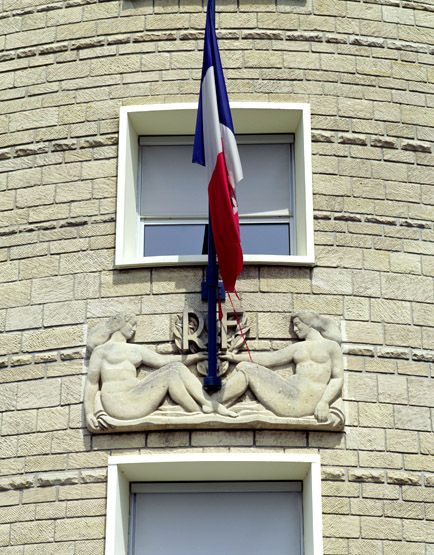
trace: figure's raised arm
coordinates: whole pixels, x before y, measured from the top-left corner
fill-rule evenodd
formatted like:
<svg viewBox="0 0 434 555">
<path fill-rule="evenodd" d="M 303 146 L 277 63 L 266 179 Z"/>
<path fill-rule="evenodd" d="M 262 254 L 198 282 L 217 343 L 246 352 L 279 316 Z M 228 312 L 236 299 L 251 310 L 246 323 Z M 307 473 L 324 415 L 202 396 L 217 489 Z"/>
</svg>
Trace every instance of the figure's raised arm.
<svg viewBox="0 0 434 555">
<path fill-rule="evenodd" d="M 276 351 L 266 352 L 252 352 L 251 355 L 253 362 L 269 368 L 283 365 L 292 361 L 294 355 L 295 345 L 289 345 L 289 346 Z M 219 358 L 235 363 L 246 361 L 250 361 L 249 355 L 245 353 L 236 354 L 230 353 L 226 353 Z"/>
<path fill-rule="evenodd" d="M 172 362 L 181 362 L 187 366 L 206 359 L 208 353 L 199 353 L 191 354 L 187 355 L 175 354 L 162 355 L 145 347 L 141 347 L 141 354 L 143 363 L 147 366 L 157 369 L 163 367 L 163 366 Z"/>
</svg>

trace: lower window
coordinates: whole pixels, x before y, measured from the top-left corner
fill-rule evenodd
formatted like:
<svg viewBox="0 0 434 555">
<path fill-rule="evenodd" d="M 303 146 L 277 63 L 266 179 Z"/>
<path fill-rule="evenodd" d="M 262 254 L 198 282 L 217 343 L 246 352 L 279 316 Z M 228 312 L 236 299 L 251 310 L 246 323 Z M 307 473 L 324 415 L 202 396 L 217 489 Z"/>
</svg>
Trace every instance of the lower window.
<svg viewBox="0 0 434 555">
<path fill-rule="evenodd" d="M 251 553 L 262 555 L 301 555 L 303 550 L 302 482 L 273 482 L 249 482 L 137 483 L 131 484 L 130 531 L 130 555 L 204 555 L 241 555 Z"/>
</svg>

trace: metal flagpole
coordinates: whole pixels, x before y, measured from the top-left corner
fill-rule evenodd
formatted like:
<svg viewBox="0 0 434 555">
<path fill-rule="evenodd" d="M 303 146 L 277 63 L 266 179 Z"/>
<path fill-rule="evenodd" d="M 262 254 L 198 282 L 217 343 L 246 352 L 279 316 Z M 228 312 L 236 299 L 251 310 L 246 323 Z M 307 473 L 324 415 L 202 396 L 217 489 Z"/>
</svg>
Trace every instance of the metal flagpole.
<svg viewBox="0 0 434 555">
<path fill-rule="evenodd" d="M 206 285 L 208 301 L 208 370 L 207 375 L 204 379 L 203 388 L 210 393 L 215 392 L 221 389 L 221 379 L 218 375 L 217 358 L 217 299 L 219 283 L 218 282 L 218 271 L 215 248 L 211 223 L 211 218 L 209 214 L 208 233 L 208 264 L 206 274 Z"/>
</svg>

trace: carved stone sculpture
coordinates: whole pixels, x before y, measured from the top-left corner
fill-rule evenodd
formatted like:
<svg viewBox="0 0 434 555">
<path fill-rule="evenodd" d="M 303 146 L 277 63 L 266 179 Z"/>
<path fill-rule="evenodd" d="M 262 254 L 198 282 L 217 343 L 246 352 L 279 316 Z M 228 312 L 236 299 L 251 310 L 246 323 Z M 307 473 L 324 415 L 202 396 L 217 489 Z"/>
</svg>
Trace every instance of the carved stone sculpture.
<svg viewBox="0 0 434 555">
<path fill-rule="evenodd" d="M 191 373 L 187 366 L 206 358 L 206 354 L 200 353 L 185 356 L 181 355 L 161 355 L 143 346 L 126 342 L 134 336 L 137 321 L 133 315 L 118 314 L 107 322 L 95 328 L 90 335 L 87 345 L 92 352 L 90 359 L 84 397 L 84 404 L 88 428 L 92 431 L 99 431 L 113 427 L 112 419 L 131 422 L 142 418 L 155 411 L 168 395 L 187 412 L 219 413 L 228 416 L 234 414 L 208 397 L 203 390 L 200 380 Z M 144 379 L 137 379 L 137 368 L 142 364 L 157 370 Z"/>
<path fill-rule="evenodd" d="M 330 416 L 330 405 L 341 396 L 343 384 L 343 363 L 340 345 L 341 340 L 339 331 L 331 320 L 311 312 L 299 312 L 292 315 L 294 330 L 300 341 L 280 350 L 266 353 L 255 353 L 253 363 L 246 354 L 226 354 L 223 359 L 238 363 L 233 374 L 225 383 L 218 399 L 225 404 L 231 404 L 249 389 L 261 403 L 265 407 L 278 416 L 299 418 L 313 415 L 318 422 L 327 422 Z M 285 366 L 291 363 L 295 364 L 294 374 L 286 378 L 270 369 Z"/>
<path fill-rule="evenodd" d="M 344 415 L 342 411 L 343 362 L 340 331 L 332 319 L 307 311 L 294 313 L 291 318 L 294 331 L 299 340 L 282 349 L 269 352 L 252 352 L 252 361 L 245 352 L 239 352 L 243 342 L 242 337 L 249 329 L 246 316 L 242 315 L 239 321 L 244 330 L 241 336 L 228 314 L 224 315 L 219 335 L 221 348 L 219 372 L 223 379 L 222 389 L 211 397 L 203 390 L 200 376 L 206 372 L 207 353 L 202 351 L 207 345 L 206 329 L 202 324 L 204 315 L 186 309 L 183 316 L 175 321 L 174 344 L 160 346 L 160 352 L 156 352 L 147 347 L 129 342 L 135 333 L 136 318 L 130 315 L 118 314 L 90 331 L 88 341 L 90 356 L 84 399 L 87 426 L 93 432 L 122 431 L 166 428 L 257 428 L 338 430 L 344 427 Z M 144 378 L 138 376 L 138 371 L 143 366 L 151 370 Z"/>
</svg>

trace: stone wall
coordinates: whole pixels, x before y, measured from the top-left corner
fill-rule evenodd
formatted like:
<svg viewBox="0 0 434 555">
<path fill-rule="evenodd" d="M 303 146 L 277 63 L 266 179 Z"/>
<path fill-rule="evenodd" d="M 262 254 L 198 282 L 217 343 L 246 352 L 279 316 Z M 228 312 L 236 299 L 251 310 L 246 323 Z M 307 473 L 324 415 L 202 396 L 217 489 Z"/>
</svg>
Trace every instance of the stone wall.
<svg viewBox="0 0 434 555">
<path fill-rule="evenodd" d="M 316 268 L 247 267 L 239 283 L 245 307 L 254 326 L 251 348 L 278 347 L 288 338 L 289 313 L 295 309 L 312 309 L 344 321 L 348 423 L 345 433 L 246 431 L 149 432 L 92 437 L 84 427 L 82 403 L 86 326 L 121 309 L 140 315 L 137 340 L 152 344 L 169 339 L 173 318 L 200 289 L 201 269 L 188 267 L 114 271 L 114 218 L 119 107 L 127 104 L 196 101 L 199 85 L 204 15 L 199 1 L 96 0 L 0 0 L 0 282 L 0 420 L 0 551 L 6 555 L 103 553 L 106 466 L 108 454 L 211 451 L 320 452 L 322 465 L 325 554 L 429 555 L 434 550 L 433 403 L 434 318 L 433 299 L 433 219 L 434 189 L 432 182 L 434 7 L 430 0 L 335 0 L 219 1 L 217 23 L 229 94 L 232 100 L 309 102 L 312 108 Z"/>
</svg>

